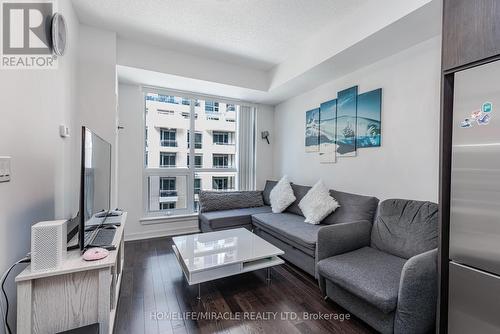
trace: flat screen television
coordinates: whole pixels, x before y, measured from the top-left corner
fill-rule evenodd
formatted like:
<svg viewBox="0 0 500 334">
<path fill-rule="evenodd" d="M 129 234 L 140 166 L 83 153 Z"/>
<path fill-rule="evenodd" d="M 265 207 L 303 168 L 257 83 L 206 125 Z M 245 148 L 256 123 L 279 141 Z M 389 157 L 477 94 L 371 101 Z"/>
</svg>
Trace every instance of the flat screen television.
<svg viewBox="0 0 500 334">
<path fill-rule="evenodd" d="M 82 127 L 81 166 L 81 177 L 79 212 L 80 221 L 79 232 L 79 241 L 80 249 L 84 250 L 88 243 L 85 236 L 90 234 L 98 228 L 103 225 L 108 216 L 110 209 L 111 169 L 111 144 L 107 142 L 96 134 L 86 127 Z"/>
</svg>

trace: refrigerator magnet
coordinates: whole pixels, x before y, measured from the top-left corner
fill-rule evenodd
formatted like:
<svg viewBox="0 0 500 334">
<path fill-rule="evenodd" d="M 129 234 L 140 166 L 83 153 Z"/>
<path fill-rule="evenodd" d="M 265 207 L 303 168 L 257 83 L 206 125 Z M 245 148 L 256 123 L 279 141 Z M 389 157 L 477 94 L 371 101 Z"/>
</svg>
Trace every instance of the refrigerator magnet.
<svg viewBox="0 0 500 334">
<path fill-rule="evenodd" d="M 475 110 L 477 111 L 472 112 L 470 116 L 472 120 L 473 119 L 475 120 L 477 119 L 484 113 L 480 110 Z"/>
<path fill-rule="evenodd" d="M 482 112 L 487 113 L 491 112 L 493 109 L 492 103 L 490 102 L 484 102 L 482 105 Z"/>
<path fill-rule="evenodd" d="M 491 118 L 490 114 L 484 114 L 484 115 L 477 119 L 478 126 L 479 125 L 488 125 L 491 119 Z"/>
<path fill-rule="evenodd" d="M 468 128 L 472 127 L 472 123 L 470 119 L 466 118 L 465 120 L 460 123 L 460 127 L 463 128 Z"/>
</svg>

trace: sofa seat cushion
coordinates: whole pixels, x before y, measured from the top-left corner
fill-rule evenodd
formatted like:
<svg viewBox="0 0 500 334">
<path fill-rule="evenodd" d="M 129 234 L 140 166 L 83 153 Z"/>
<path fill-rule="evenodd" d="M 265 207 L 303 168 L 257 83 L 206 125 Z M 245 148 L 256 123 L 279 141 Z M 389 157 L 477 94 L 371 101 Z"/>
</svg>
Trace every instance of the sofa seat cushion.
<svg viewBox="0 0 500 334">
<path fill-rule="evenodd" d="M 259 213 L 266 213 L 271 212 L 271 207 L 267 206 L 262 206 L 260 207 L 246 208 L 227 210 L 206 212 L 199 215 L 200 220 L 214 230 L 240 226 L 240 225 L 251 224 L 252 220 L 251 215 Z"/>
<path fill-rule="evenodd" d="M 364 247 L 355 251 L 335 256 L 319 261 L 317 265 L 317 269 L 319 274 L 327 279 L 360 298 L 366 301 L 385 313 L 389 313 L 395 310 L 397 305 L 399 285 L 402 270 L 406 260 L 402 258 L 386 253 L 370 247 Z"/>
<path fill-rule="evenodd" d="M 309 224 L 304 222 L 304 218 L 305 217 L 289 213 L 262 213 L 252 215 L 253 224 L 271 234 L 281 240 L 284 238 L 294 245 L 294 244 L 314 257 L 318 232 L 323 225 L 317 225 Z"/>
</svg>

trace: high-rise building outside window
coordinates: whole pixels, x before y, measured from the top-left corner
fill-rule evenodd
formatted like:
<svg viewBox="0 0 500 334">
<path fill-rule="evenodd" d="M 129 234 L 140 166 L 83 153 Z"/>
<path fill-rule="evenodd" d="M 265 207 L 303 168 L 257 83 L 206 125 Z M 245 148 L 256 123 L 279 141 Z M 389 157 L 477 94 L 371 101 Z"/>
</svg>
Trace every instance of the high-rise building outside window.
<svg viewBox="0 0 500 334">
<path fill-rule="evenodd" d="M 236 142 L 237 137 L 239 105 L 215 100 L 207 101 L 201 98 L 185 97 L 159 93 L 145 92 L 145 136 L 144 161 L 145 215 L 157 216 L 195 213 L 198 209 L 198 195 L 203 190 L 227 191 L 237 189 L 237 172 L 236 164 L 238 153 Z"/>
</svg>

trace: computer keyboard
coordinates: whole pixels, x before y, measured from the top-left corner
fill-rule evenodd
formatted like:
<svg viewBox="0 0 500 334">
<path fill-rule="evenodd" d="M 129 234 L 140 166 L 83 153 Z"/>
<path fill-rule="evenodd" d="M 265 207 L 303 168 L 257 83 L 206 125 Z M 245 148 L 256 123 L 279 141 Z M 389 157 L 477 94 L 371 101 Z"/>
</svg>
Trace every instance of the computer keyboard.
<svg viewBox="0 0 500 334">
<path fill-rule="evenodd" d="M 91 242 L 95 233 L 95 230 L 91 230 L 89 231 L 85 231 L 84 241 L 84 245 L 89 245 Z"/>
<path fill-rule="evenodd" d="M 93 239 L 89 244 L 89 246 L 96 247 L 101 247 L 112 246 L 116 231 L 116 229 L 113 229 L 99 228 Z"/>
</svg>

